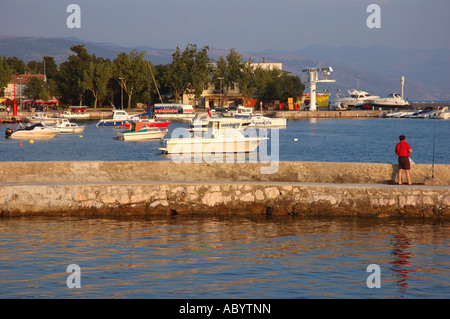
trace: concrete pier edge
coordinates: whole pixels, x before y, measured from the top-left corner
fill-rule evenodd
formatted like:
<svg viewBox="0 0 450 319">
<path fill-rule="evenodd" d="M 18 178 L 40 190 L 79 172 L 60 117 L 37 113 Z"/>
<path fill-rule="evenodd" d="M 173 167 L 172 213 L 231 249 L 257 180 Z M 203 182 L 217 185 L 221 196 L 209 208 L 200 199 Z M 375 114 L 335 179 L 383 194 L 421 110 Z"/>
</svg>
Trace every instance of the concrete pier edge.
<svg viewBox="0 0 450 319">
<path fill-rule="evenodd" d="M 59 215 L 104 215 L 149 214 L 159 215 L 204 214 L 214 215 L 225 214 L 287 215 L 310 216 L 338 216 L 432 218 L 448 219 L 450 210 L 449 165 L 434 165 L 435 177 L 432 181 L 429 177 L 430 165 L 413 165 L 412 170 L 413 181 L 420 181 L 419 185 L 394 185 L 391 178 L 395 175 L 395 165 L 386 164 L 302 162 L 280 162 L 278 170 L 275 174 L 260 174 L 260 168 L 268 164 L 256 163 L 213 164 L 203 163 L 175 163 L 171 161 L 147 162 L 97 162 L 0 162 L 0 212 L 2 216 Z"/>
</svg>

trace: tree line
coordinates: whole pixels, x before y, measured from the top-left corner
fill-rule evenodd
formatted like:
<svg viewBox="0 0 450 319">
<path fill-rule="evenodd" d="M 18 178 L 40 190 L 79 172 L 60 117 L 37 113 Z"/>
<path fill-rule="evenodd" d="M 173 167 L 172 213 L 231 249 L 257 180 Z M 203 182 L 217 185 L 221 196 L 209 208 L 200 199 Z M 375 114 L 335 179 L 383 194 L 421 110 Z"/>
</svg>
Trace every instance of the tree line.
<svg viewBox="0 0 450 319">
<path fill-rule="evenodd" d="M 237 84 L 244 99 L 255 98 L 267 103 L 277 100 L 284 104 L 289 98 L 300 98 L 305 88 L 299 77 L 277 69 L 266 69 L 243 59 L 242 55 L 232 48 L 226 56 L 214 61 L 208 56 L 209 46 L 198 49 L 196 45 L 188 44 L 183 51 L 178 46 L 172 55 L 172 62 L 164 65 L 154 65 L 143 57 L 145 53 L 134 50 L 129 53 L 119 53 L 114 60 L 106 59 L 89 53 L 83 44 L 70 47 L 72 54 L 58 66 L 52 56 L 45 56 L 42 61 L 31 61 L 27 63 L 16 57 L 0 57 L 0 88 L 4 88 L 15 73 L 45 73 L 47 78 L 45 82 L 36 77 L 30 79 L 24 94 L 33 99 L 47 99 L 53 96 L 58 97 L 63 105 L 88 105 L 95 108 L 107 105 L 117 107 L 122 105 L 129 109 L 136 106 L 138 102 L 149 105 L 160 102 L 180 101 L 184 93 L 188 92 L 194 95 L 194 101 L 200 100 L 203 90 L 209 85 L 219 85 L 223 88 L 222 93 L 225 100 L 231 86 Z"/>
</svg>

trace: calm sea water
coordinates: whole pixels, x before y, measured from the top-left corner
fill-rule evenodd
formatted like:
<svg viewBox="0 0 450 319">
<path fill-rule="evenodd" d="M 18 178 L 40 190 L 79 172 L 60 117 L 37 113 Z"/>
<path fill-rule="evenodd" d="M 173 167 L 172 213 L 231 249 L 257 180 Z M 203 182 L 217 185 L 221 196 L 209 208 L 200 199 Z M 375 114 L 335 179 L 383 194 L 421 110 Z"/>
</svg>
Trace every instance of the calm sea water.
<svg viewBox="0 0 450 319">
<path fill-rule="evenodd" d="M 434 153 L 434 162 L 438 164 L 450 164 L 450 121 L 429 119 L 394 119 L 361 118 L 357 119 L 309 119 L 294 121 L 288 121 L 287 128 L 279 130 L 279 140 L 268 143 L 269 154 L 272 144 L 279 148 L 279 160 L 284 161 L 366 162 L 373 163 L 396 163 L 397 160 L 394 151 L 399 135 L 404 134 L 413 150 L 412 158 L 416 164 L 432 163 Z M 95 126 L 96 122 L 90 122 L 82 135 L 78 134 L 61 134 L 50 140 L 36 140 L 31 144 L 27 141 L 0 139 L 0 161 L 60 161 L 91 160 L 111 161 L 132 160 L 172 160 L 169 156 L 163 155 L 156 149 L 159 145 L 159 141 L 151 141 L 139 142 L 121 141 L 113 139 L 118 131 L 110 128 L 99 128 Z M 187 127 L 187 123 L 178 123 L 174 122 L 169 125 L 170 130 L 167 136 L 176 128 Z M 12 125 L 0 125 L 1 132 Z"/>
<path fill-rule="evenodd" d="M 448 222 L 387 220 L 352 218 L 307 218 L 243 216 L 226 217 L 222 216 L 129 217 L 118 218 L 56 217 L 0 218 L 0 298 L 186 298 L 271 298 L 284 299 L 307 298 L 443 298 L 450 296 L 450 227 Z M 316 119 L 289 121 L 287 128 L 279 131 L 280 160 L 394 163 L 396 159 L 393 150 L 400 134 L 405 134 L 413 149 L 413 158 L 416 163 L 433 163 L 433 147 L 435 163 L 450 164 L 450 121 L 413 119 L 364 119 Z M 96 127 L 91 121 L 82 136 L 78 134 L 61 135 L 51 140 L 34 141 L 0 140 L 1 161 L 144 160 L 171 160 L 156 150 L 159 142 L 129 142 L 113 140 L 117 130 Z M 81 288 L 68 289 L 66 281 L 68 277 L 67 265 L 77 264 L 81 271 Z M 366 282 L 371 273 L 366 270 L 371 263 L 380 266 L 381 288 L 368 288 Z M 171 129 L 187 126 L 182 123 L 171 123 Z"/>
<path fill-rule="evenodd" d="M 0 298 L 166 298 L 170 299 L 251 298 L 261 299 L 328 298 L 448 298 L 450 294 L 450 228 L 448 223 L 435 222 L 341 218 L 332 219 L 279 217 L 268 219 L 261 217 L 227 217 L 178 216 L 164 217 L 85 218 L 79 217 L 36 217 L 0 219 Z M 80 288 L 67 288 L 67 278 L 73 273 L 67 272 L 67 265 L 75 264 L 80 267 Z M 380 288 L 368 288 L 367 279 L 373 273 L 367 271 L 367 267 L 374 264 L 380 267 Z"/>
</svg>

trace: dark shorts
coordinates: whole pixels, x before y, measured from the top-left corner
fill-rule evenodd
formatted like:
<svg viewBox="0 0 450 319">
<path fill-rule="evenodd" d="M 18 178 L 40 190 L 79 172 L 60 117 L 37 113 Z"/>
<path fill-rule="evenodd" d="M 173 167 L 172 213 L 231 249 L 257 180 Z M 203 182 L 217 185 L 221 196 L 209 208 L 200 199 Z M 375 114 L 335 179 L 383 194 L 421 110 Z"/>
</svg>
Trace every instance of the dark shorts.
<svg viewBox="0 0 450 319">
<path fill-rule="evenodd" d="M 410 163 L 409 158 L 408 156 L 398 157 L 399 169 L 411 170 L 410 169 Z"/>
</svg>

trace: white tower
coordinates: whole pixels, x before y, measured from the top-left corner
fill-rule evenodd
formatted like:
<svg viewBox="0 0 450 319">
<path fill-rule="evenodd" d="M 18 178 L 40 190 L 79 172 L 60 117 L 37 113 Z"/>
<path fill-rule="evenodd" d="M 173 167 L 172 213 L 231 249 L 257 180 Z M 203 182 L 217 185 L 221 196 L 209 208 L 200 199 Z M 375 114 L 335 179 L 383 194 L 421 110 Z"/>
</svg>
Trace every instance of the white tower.
<svg viewBox="0 0 450 319">
<path fill-rule="evenodd" d="M 329 82 L 327 83 L 335 82 L 335 80 L 328 80 L 327 78 L 333 70 L 331 67 L 321 67 L 317 68 L 308 68 L 302 69 L 302 73 L 303 72 L 307 73 L 309 77 L 310 87 L 310 110 L 315 112 L 316 108 L 316 84 L 318 83 Z M 319 73 L 323 73 L 325 77 L 325 79 L 323 79 L 319 80 Z"/>
<path fill-rule="evenodd" d="M 401 96 L 403 100 L 404 97 L 404 90 L 405 78 L 403 75 L 401 78 Z"/>
</svg>

